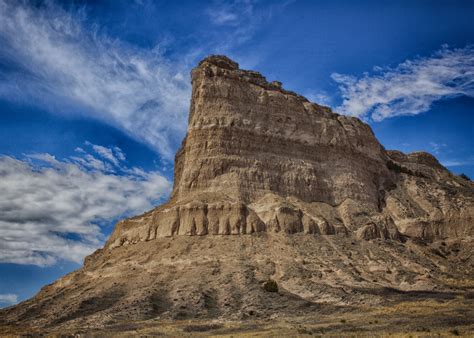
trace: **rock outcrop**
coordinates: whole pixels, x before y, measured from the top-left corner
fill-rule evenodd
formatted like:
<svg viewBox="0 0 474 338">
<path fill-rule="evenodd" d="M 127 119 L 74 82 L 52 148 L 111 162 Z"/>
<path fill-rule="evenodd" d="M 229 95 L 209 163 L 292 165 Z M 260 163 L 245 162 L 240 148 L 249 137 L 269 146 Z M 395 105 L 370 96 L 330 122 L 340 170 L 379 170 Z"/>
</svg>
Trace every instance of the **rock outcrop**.
<svg viewBox="0 0 474 338">
<path fill-rule="evenodd" d="M 205 59 L 192 72 L 192 94 L 188 132 L 176 156 L 173 194 L 168 203 L 144 215 L 120 222 L 107 244 L 107 248 L 151 240 L 160 237 L 183 235 L 241 235 L 262 232 L 306 233 L 327 235 L 355 233 L 363 239 L 381 238 L 400 239 L 403 235 L 428 239 L 473 235 L 474 197 L 471 183 L 448 172 L 432 155 L 425 153 L 404 154 L 396 151 L 386 151 L 376 139 L 370 127 L 357 118 L 339 115 L 292 92 L 285 90 L 279 82 L 269 82 L 258 72 L 241 70 L 236 62 L 222 56 L 212 56 Z"/>
<path fill-rule="evenodd" d="M 452 298 L 474 291 L 474 259 L 472 255 L 474 227 L 474 186 L 472 182 L 452 174 L 429 154 L 420 152 L 407 155 L 397 151 L 387 151 L 377 140 L 369 126 L 356 118 L 339 115 L 286 89 L 278 81 L 268 82 L 259 72 L 240 70 L 238 64 L 223 56 L 212 56 L 203 60 L 192 72 L 192 93 L 188 132 L 176 156 L 172 197 L 168 202 L 142 215 L 118 222 L 106 245 L 87 258 L 82 268 L 43 288 L 34 298 L 0 312 L 0 332 L 23 332 L 24 328 L 64 333 L 80 329 L 124 327 L 172 319 L 219 318 L 223 320 L 246 320 L 250 318 L 305 318 L 304 322 L 312 322 L 324 314 L 365 312 L 382 305 L 396 304 L 416 296 L 420 301 Z M 462 305 L 471 309 L 455 320 L 471 322 L 474 306 Z M 470 305 L 474 300 L 466 296 L 465 302 Z"/>
</svg>

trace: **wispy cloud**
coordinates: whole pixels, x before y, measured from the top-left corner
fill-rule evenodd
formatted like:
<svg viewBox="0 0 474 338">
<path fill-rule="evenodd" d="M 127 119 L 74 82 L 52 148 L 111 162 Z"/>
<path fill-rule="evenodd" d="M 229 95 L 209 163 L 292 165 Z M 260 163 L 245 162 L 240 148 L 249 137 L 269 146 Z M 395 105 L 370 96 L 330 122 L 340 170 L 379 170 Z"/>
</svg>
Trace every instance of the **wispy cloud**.
<svg viewBox="0 0 474 338">
<path fill-rule="evenodd" d="M 35 7 L 30 2 L 0 0 L 0 41 L 2 45 L 0 52 L 0 61 L 11 66 L 0 69 L 0 97 L 12 100 L 25 100 L 52 107 L 55 112 L 69 112 L 74 105 L 76 111 L 118 127 L 136 139 L 149 145 L 160 153 L 165 159 L 172 159 L 175 148 L 181 140 L 185 132 L 190 93 L 190 89 L 187 66 L 169 62 L 162 55 L 159 46 L 151 50 L 138 48 L 108 37 L 95 26 L 86 23 L 85 11 L 67 11 L 51 2 Z"/>
<path fill-rule="evenodd" d="M 86 144 L 91 146 L 94 151 L 104 159 L 111 163 L 111 164 L 115 166 L 119 166 L 120 165 L 120 161 L 122 161 L 126 158 L 120 148 L 116 147 L 112 148 L 108 148 L 103 146 L 92 144 L 90 142 L 86 142 Z"/>
<path fill-rule="evenodd" d="M 446 167 L 452 167 L 469 166 L 473 166 L 474 164 L 474 159 L 472 158 L 468 158 L 470 159 L 450 159 L 440 160 L 441 164 Z"/>
<path fill-rule="evenodd" d="M 217 25 L 226 25 L 235 26 L 239 25 L 242 21 L 246 21 L 252 17 L 254 8 L 254 1 L 248 0 L 238 0 L 236 1 L 228 2 L 224 2 L 218 3 L 208 8 L 206 12 L 211 22 Z"/>
<path fill-rule="evenodd" d="M 14 100 L 46 106 L 50 111 L 60 114 L 79 114 L 98 119 L 120 129 L 135 139 L 149 145 L 165 159 L 171 161 L 186 131 L 190 95 L 189 70 L 195 63 L 197 58 L 209 53 L 221 53 L 238 56 L 240 51 L 236 48 L 250 39 L 264 20 L 271 18 L 275 12 L 280 11 L 292 1 L 269 5 L 262 5 L 255 1 L 249 0 L 226 2 L 216 2 L 203 9 L 209 20 L 215 27 L 202 33 L 199 44 L 192 46 L 175 61 L 170 61 L 163 53 L 166 41 L 152 49 L 140 48 L 108 36 L 98 25 L 91 22 L 86 10 L 66 9 L 53 1 L 49 1 L 36 5 L 27 1 L 0 0 L 0 62 L 9 67 L 0 67 L 0 98 Z M 253 55 L 242 57 L 242 64 L 249 66 Z"/>
<path fill-rule="evenodd" d="M 61 161 L 48 154 L 33 154 L 21 159 L 4 156 L 0 158 L 0 237 L 0 262 L 21 264 L 50 265 L 61 259 L 80 263 L 84 256 L 103 244 L 104 237 L 99 226 L 119 217 L 136 214 L 149 209 L 170 193 L 171 183 L 158 172 L 146 172 L 139 168 L 126 166 L 124 156 L 120 149 L 87 144 L 86 149 L 91 149 L 92 153 L 80 148 L 77 155 Z"/>
<path fill-rule="evenodd" d="M 405 115 L 415 115 L 429 110 L 432 104 L 439 100 L 465 95 L 470 97 L 474 97 L 474 46 L 470 45 L 464 48 L 450 49 L 447 45 L 429 57 L 422 57 L 412 60 L 408 60 L 394 68 L 375 68 L 375 73 L 371 75 L 365 74 L 360 78 L 335 73 L 331 76 L 340 86 L 343 102 L 336 110 L 342 113 L 359 117 L 372 119 L 378 121 L 394 116 Z"/>
<path fill-rule="evenodd" d="M 263 23 L 271 19 L 277 13 L 281 12 L 289 5 L 295 1 L 293 0 L 280 1 L 270 4 L 254 0 L 233 0 L 229 1 L 215 1 L 206 8 L 205 12 L 211 24 L 218 28 L 210 31 L 210 43 L 206 44 L 208 50 L 221 54 L 227 54 L 232 56 L 239 55 L 239 47 L 256 35 L 259 29 L 264 26 Z M 254 66 L 259 53 L 252 53 L 255 55 L 243 55 L 240 59 L 240 63 L 248 67 Z"/>
<path fill-rule="evenodd" d="M 0 305 L 12 305 L 17 303 L 18 301 L 18 296 L 15 294 L 0 294 Z"/>
<path fill-rule="evenodd" d="M 331 106 L 331 105 L 333 101 L 332 97 L 325 92 L 320 92 L 314 93 L 310 92 L 306 94 L 305 95 L 306 98 L 312 102 L 322 105 L 327 106 Z"/>
<path fill-rule="evenodd" d="M 440 153 L 443 149 L 447 148 L 447 144 L 443 143 L 433 142 L 429 142 L 429 144 L 432 150 L 435 154 L 440 154 Z"/>
</svg>

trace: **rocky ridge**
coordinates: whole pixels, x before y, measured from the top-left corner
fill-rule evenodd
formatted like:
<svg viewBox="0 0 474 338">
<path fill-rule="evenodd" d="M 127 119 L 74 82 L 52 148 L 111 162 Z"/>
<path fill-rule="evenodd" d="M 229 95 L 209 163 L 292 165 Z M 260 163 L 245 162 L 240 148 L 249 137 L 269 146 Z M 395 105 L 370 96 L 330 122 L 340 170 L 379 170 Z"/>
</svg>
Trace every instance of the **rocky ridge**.
<svg viewBox="0 0 474 338">
<path fill-rule="evenodd" d="M 474 187 L 472 182 L 452 174 L 430 154 L 422 152 L 408 154 L 385 150 L 376 139 L 370 127 L 357 118 L 339 115 L 282 87 L 279 81 L 268 82 L 260 73 L 240 69 L 237 63 L 223 56 L 209 56 L 192 71 L 192 95 L 187 135 L 176 155 L 173 193 L 168 202 L 144 214 L 118 222 L 105 246 L 86 258 L 82 268 L 43 288 L 34 298 L 0 311 L 0 332 L 87 330 L 98 328 L 122 328 L 126 325 L 145 325 L 171 319 L 265 320 L 269 318 L 314 321 L 323 316 L 369 311 L 383 305 L 392 306 L 408 300 L 440 301 L 457 299 L 474 291 L 474 259 L 471 254 L 473 247 Z M 470 309 L 456 312 L 456 322 L 471 326 L 474 313 Z M 272 279 L 278 287 L 278 292 L 268 292 L 264 286 Z M 432 325 L 449 325 L 448 321 L 437 318 Z M 473 299 L 466 296 L 467 308 Z"/>
</svg>

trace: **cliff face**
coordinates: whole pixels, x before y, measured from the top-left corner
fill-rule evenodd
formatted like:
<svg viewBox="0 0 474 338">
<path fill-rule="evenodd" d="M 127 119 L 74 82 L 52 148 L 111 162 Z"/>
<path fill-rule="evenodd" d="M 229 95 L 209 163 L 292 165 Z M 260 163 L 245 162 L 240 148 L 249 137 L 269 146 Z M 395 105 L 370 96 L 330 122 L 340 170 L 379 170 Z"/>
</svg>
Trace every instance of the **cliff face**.
<svg viewBox="0 0 474 338">
<path fill-rule="evenodd" d="M 382 313 L 398 313 L 397 303 L 407 301 L 433 305 L 432 326 L 450 325 L 451 308 L 440 308 L 438 299 L 454 299 L 450 303 L 456 310 L 456 323 L 472 323 L 474 312 L 472 293 L 463 300 L 459 296 L 474 291 L 473 221 L 474 213 L 474 188 L 472 183 L 452 174 L 427 153 L 404 154 L 396 151 L 386 151 L 379 143 L 368 125 L 355 118 L 339 115 L 283 88 L 279 82 L 268 82 L 259 73 L 239 69 L 236 63 L 221 55 L 205 58 L 192 73 L 193 86 L 188 132 L 176 157 L 174 187 L 171 200 L 142 215 L 119 222 L 104 248 L 87 257 L 82 268 L 43 288 L 34 298 L 0 312 L 0 332 L 23 332 L 31 328 L 63 333 L 86 329 L 120 330 L 125 327 L 160 325 L 160 320 L 216 318 L 223 320 L 243 320 L 269 318 L 296 318 L 297 323 L 315 323 L 325 315 L 336 314 L 338 328 L 340 316 L 365 314 L 381 306 L 396 306 Z M 396 323 L 423 317 L 414 312 L 390 321 Z M 263 286 L 270 278 L 277 283 L 279 292 L 269 292 Z"/>
<path fill-rule="evenodd" d="M 248 204 L 258 200 L 270 193 L 286 197 L 291 196 L 306 202 L 323 202 L 333 206 L 339 204 L 349 197 L 371 204 L 377 204 L 378 190 L 383 189 L 384 178 L 388 176 L 388 170 L 383 164 L 383 150 L 368 126 L 355 118 L 336 115 L 327 108 L 308 102 L 305 98 L 281 89 L 280 85 L 268 83 L 259 73 L 240 70 L 236 64 L 224 58 L 207 58 L 192 73 L 193 90 L 188 133 L 176 160 L 177 164 L 174 193 L 176 200 L 200 198 L 205 195 L 218 193 L 218 200 L 225 194 L 230 198 Z"/>
<path fill-rule="evenodd" d="M 347 234 L 353 232 L 364 239 L 379 238 L 399 239 L 404 235 L 428 239 L 468 235 L 473 233 L 473 191 L 471 183 L 452 175 L 433 157 L 426 153 L 403 154 L 399 152 L 387 152 L 376 139 L 370 127 L 356 118 L 335 114 L 328 108 L 310 102 L 300 95 L 283 89 L 280 82 L 268 82 L 260 73 L 238 69 L 238 64 L 223 56 L 212 56 L 203 60 L 192 72 L 192 94 L 188 132 L 176 157 L 173 195 L 168 203 L 144 215 L 120 222 L 107 244 L 108 248 L 174 235 L 212 235 L 249 234 L 255 232 L 272 232 L 326 234 Z"/>
</svg>

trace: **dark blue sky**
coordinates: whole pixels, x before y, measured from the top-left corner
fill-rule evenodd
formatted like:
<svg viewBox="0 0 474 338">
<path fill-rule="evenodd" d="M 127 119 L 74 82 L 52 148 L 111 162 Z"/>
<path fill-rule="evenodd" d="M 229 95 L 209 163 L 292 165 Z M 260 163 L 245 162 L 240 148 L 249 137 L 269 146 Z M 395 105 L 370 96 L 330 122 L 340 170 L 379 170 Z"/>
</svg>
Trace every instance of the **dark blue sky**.
<svg viewBox="0 0 474 338">
<path fill-rule="evenodd" d="M 189 71 L 206 55 L 215 53 L 226 54 L 246 68 L 258 70 L 270 80 L 281 80 L 286 88 L 298 92 L 317 102 L 329 105 L 339 112 L 357 116 L 368 122 L 385 148 L 408 152 L 422 150 L 433 153 L 453 172 L 474 176 L 474 36 L 474 1 L 202 1 L 111 1 L 21 2 L 0 0 L 0 156 L 0 173 L 5 169 L 9 176 L 3 176 L 4 199 L 19 205 L 48 202 L 47 196 L 62 194 L 51 187 L 55 184 L 68 184 L 68 194 L 60 199 L 80 201 L 80 208 L 51 202 L 59 213 L 72 218 L 80 210 L 84 216 L 73 226 L 63 226 L 64 218 L 52 217 L 48 224 L 39 224 L 34 216 L 16 224 L 6 217 L 0 220 L 0 307 L 31 296 L 44 284 L 77 267 L 84 255 L 102 244 L 112 229 L 112 220 L 143 211 L 167 197 L 171 183 L 173 156 L 185 133 L 190 92 Z M 26 198 L 17 188 L 18 182 L 29 182 L 31 189 Z M 86 193 L 105 194 L 100 201 L 88 201 Z M 36 215 L 37 211 L 23 206 L 20 215 Z M 117 196 L 133 205 L 117 208 Z M 111 180 L 124 187 L 120 189 L 106 184 Z M 29 241 L 24 237 L 33 231 L 36 236 Z M 64 246 L 67 251 L 54 248 Z"/>
</svg>

